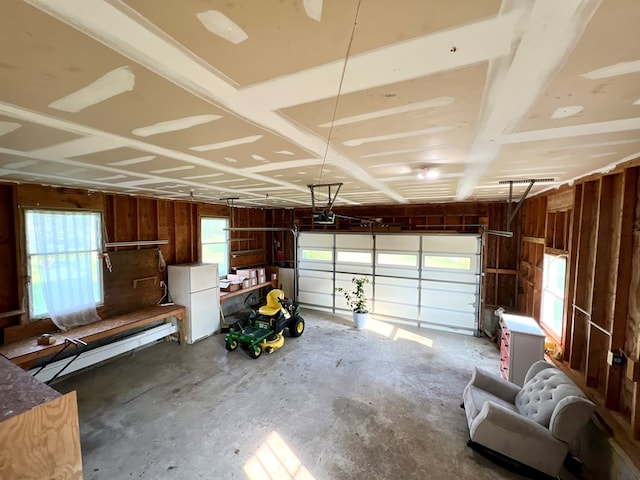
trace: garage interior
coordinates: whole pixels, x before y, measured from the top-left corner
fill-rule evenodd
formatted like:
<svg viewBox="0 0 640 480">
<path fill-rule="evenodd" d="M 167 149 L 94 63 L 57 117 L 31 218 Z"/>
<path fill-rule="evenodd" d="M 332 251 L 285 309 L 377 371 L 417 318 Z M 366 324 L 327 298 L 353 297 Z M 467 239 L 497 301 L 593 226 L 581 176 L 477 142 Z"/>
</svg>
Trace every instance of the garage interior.
<svg viewBox="0 0 640 480">
<path fill-rule="evenodd" d="M 228 223 L 224 272 L 259 267 L 273 267 L 280 283 L 292 271 L 289 291 L 302 303 L 308 331 L 273 354 L 255 360 L 225 351 L 221 334 L 182 347 L 175 342 L 161 342 L 51 384 L 61 394 L 76 391 L 83 464 L 76 463 L 65 478 L 309 478 L 427 478 L 471 478 L 520 478 L 470 451 L 459 398 L 475 364 L 499 373 L 500 351 L 493 343 L 496 308 L 534 318 L 546 333 L 547 359 L 566 371 L 598 408 L 576 451 L 585 464 L 584 478 L 637 478 L 640 467 L 640 46 L 640 4 L 613 0 L 519 1 L 322 0 L 248 1 L 5 0 L 0 8 L 0 284 L 0 350 L 57 328 L 47 316 L 33 314 L 26 211 L 98 212 L 104 250 L 114 262 L 112 273 L 103 261 L 98 315 L 104 320 L 156 305 L 164 297 L 165 267 L 203 261 L 202 220 L 215 217 Z M 446 288 L 440 303 L 431 303 L 423 255 L 461 256 L 447 239 L 473 239 L 476 250 L 467 251 L 473 290 Z M 333 289 L 348 282 L 354 274 L 378 279 L 370 288 L 372 325 L 364 332 L 351 328 L 349 312 Z M 277 444 L 289 456 L 265 476 L 255 457 Z M 416 267 L 380 264 L 380 253 L 417 256 Z M 561 306 L 557 323 L 545 321 L 545 297 L 553 294 Z M 562 262 L 562 288 L 554 292 L 547 278 L 555 260 Z M 231 315 L 242 309 L 240 294 L 222 312 Z M 362 254 L 369 260 L 340 262 L 340 253 Z M 305 250 L 332 253 L 329 261 L 309 257 Z M 289 459 L 296 469 L 281 470 Z"/>
</svg>

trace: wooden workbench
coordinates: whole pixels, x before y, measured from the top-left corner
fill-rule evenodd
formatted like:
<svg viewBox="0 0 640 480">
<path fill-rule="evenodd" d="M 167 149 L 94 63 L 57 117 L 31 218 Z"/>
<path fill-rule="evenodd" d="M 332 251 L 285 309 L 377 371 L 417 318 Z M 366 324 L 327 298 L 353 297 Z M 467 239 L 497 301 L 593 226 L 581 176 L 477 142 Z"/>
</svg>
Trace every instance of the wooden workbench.
<svg viewBox="0 0 640 480">
<path fill-rule="evenodd" d="M 52 345 L 38 345 L 35 337 L 26 338 L 0 347 L 0 353 L 26 370 L 38 359 L 52 355 L 63 349 L 65 345 L 65 338 L 77 339 L 89 343 L 162 320 L 169 322 L 172 317 L 177 319 L 180 344 L 185 345 L 185 328 L 184 323 L 186 308 L 180 305 L 170 306 L 153 306 L 74 328 L 66 332 L 57 332 L 51 334 L 57 341 Z"/>
</svg>

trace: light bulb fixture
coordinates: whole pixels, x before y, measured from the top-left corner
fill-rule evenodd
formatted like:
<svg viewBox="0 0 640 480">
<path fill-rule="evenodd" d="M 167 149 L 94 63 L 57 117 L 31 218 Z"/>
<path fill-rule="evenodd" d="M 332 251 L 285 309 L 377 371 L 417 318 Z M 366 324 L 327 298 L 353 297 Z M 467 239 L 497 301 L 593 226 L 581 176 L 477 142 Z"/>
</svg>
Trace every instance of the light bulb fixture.
<svg viewBox="0 0 640 480">
<path fill-rule="evenodd" d="M 417 175 L 417 178 L 421 180 L 434 180 L 440 177 L 440 172 L 438 168 L 434 167 L 424 167 L 422 168 L 421 168 Z"/>
</svg>

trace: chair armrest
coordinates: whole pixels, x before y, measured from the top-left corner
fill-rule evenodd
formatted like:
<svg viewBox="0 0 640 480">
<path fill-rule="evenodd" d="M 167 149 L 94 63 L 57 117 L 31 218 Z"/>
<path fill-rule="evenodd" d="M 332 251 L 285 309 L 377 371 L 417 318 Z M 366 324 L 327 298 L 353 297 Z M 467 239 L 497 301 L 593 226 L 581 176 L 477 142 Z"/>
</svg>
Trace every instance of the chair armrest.
<svg viewBox="0 0 640 480">
<path fill-rule="evenodd" d="M 500 377 L 492 374 L 482 369 L 475 367 L 469 385 L 473 385 L 478 388 L 486 391 L 509 403 L 514 403 L 516 395 L 520 392 L 521 388 L 517 385 L 507 381 Z"/>
<path fill-rule="evenodd" d="M 490 424 L 495 430 L 514 432 L 518 435 L 547 442 L 555 440 L 549 429 L 530 419 L 516 412 L 495 403 L 489 401 L 484 403 L 480 412 L 473 421 L 470 427 L 470 435 L 472 439 L 481 424 Z"/>
<path fill-rule="evenodd" d="M 518 413 L 493 402 L 485 402 L 480 412 L 471 423 L 469 430 L 472 441 L 487 448 L 546 473 L 552 477 L 557 477 L 569 448 L 568 444 L 556 439 L 547 428 L 523 416 Z"/>
</svg>

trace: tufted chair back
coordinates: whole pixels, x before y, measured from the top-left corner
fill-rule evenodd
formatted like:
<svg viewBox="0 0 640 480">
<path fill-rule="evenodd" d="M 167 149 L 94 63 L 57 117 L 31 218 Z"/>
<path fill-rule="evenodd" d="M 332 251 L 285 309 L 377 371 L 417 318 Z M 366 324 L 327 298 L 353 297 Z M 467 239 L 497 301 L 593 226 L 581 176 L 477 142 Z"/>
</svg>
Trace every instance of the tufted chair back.
<svg viewBox="0 0 640 480">
<path fill-rule="evenodd" d="M 590 416 L 594 406 L 563 372 L 555 368 L 546 368 L 540 371 L 527 381 L 515 398 L 515 405 L 518 412 L 523 415 L 545 427 L 550 428 L 552 434 L 557 438 L 563 439 L 572 433 L 564 430 L 570 428 L 576 415 L 581 418 L 585 415 Z"/>
</svg>

